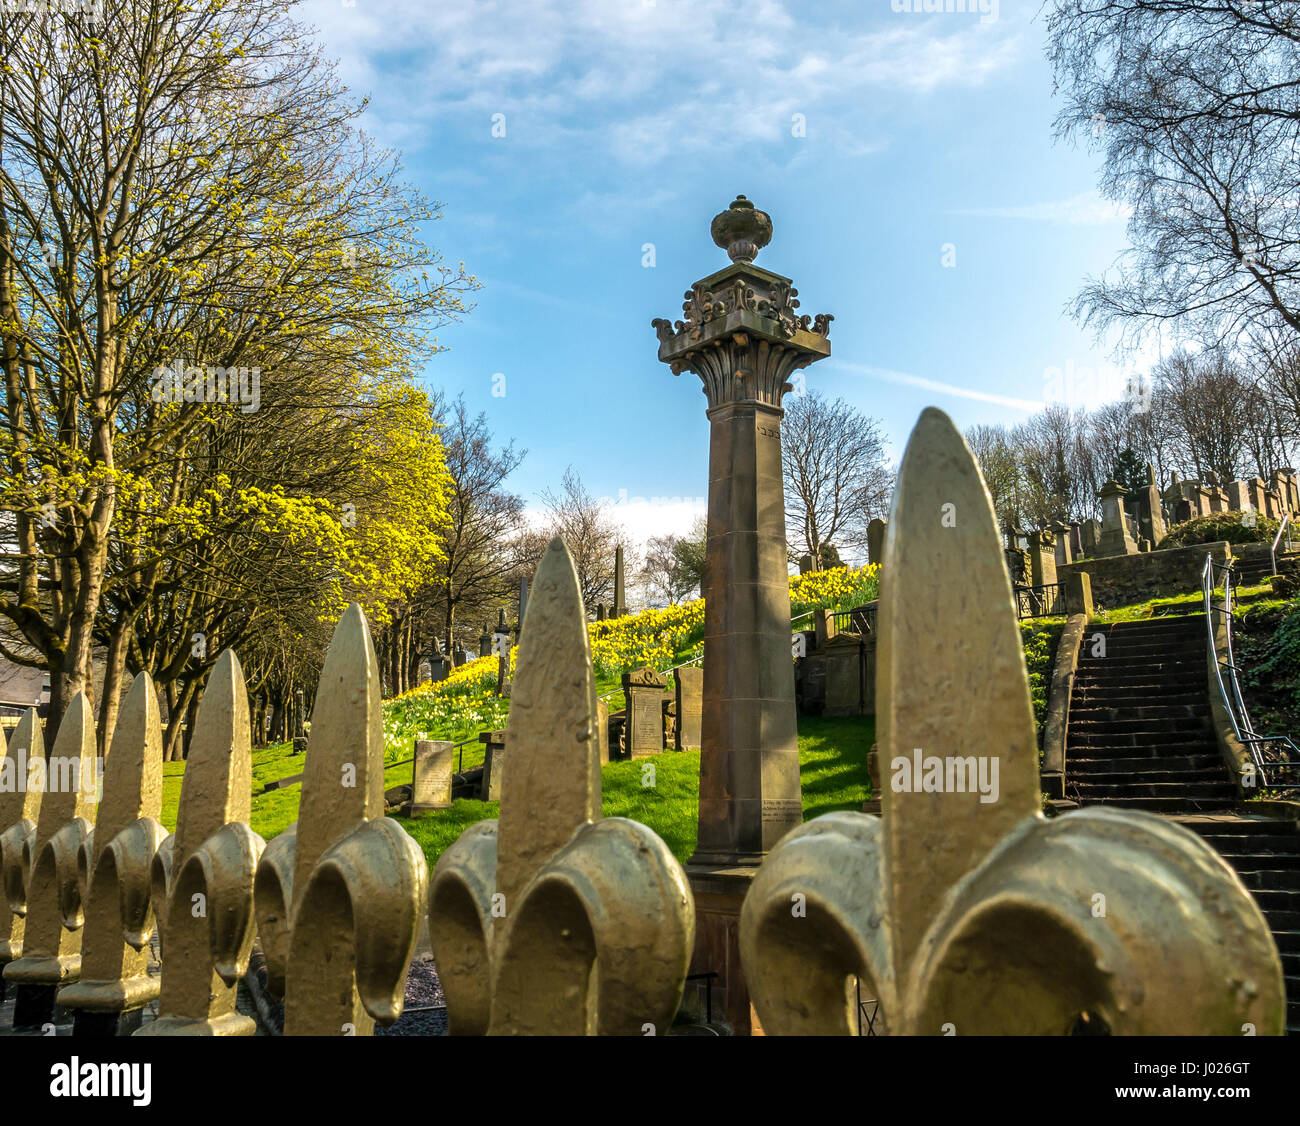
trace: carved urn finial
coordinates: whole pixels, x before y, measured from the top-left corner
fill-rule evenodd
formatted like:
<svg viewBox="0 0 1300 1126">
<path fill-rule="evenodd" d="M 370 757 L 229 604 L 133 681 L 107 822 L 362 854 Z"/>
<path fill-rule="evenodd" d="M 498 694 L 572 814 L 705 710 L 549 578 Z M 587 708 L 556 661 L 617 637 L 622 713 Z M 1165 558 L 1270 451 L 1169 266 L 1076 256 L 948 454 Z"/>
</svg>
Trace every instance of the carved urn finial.
<svg viewBox="0 0 1300 1126">
<path fill-rule="evenodd" d="M 772 222 L 768 214 L 755 208 L 754 204 L 742 194 L 737 196 L 728 209 L 715 216 L 711 225 L 711 233 L 714 243 L 726 251 L 734 263 L 751 264 L 759 250 L 770 242 L 772 235 Z"/>
</svg>

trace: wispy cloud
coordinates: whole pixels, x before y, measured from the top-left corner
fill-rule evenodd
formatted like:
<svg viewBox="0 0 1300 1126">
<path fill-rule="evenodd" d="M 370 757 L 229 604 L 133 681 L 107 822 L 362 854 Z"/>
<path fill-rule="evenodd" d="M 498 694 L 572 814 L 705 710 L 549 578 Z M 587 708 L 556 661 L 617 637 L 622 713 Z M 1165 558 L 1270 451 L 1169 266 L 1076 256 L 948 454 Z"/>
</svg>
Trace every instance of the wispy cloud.
<svg viewBox="0 0 1300 1126">
<path fill-rule="evenodd" d="M 1017 398 L 951 384 L 907 373 L 830 358 L 824 366 L 901 385 L 914 387 L 943 395 L 996 404 L 1027 413 L 1033 413 L 1043 408 L 1044 402 Z"/>
<path fill-rule="evenodd" d="M 1098 191 L 1083 192 L 1066 200 L 1040 202 L 1015 206 L 958 209 L 948 213 L 953 214 L 1012 220 L 1024 220 L 1076 226 L 1097 226 L 1125 222 L 1133 214 L 1130 206 L 1103 198 Z"/>
</svg>

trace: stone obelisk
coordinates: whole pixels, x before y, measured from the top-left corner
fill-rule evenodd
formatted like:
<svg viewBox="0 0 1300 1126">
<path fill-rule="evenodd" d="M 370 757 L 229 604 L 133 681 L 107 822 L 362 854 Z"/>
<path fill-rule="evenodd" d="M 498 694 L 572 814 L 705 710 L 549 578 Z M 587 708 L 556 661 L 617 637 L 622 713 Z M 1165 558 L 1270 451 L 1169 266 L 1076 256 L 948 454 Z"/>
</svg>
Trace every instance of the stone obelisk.
<svg viewBox="0 0 1300 1126">
<path fill-rule="evenodd" d="M 782 835 L 802 822 L 791 640 L 780 424 L 792 373 L 829 354 L 829 315 L 801 316 L 790 279 L 753 265 L 754 256 L 771 240 L 771 218 L 741 195 L 712 222 L 713 241 L 727 252 L 732 264 L 696 283 L 686 295 L 684 322 L 653 321 L 660 342 L 658 356 L 676 375 L 690 370 L 702 378 L 710 427 L 706 570 L 702 591 L 706 599 L 699 823 L 696 851 L 687 867 L 697 907 L 695 972 L 717 971 L 719 1000 L 735 1033 L 749 1033 L 752 1013 L 740 966 L 737 938 L 738 910 L 758 864 Z"/>
</svg>

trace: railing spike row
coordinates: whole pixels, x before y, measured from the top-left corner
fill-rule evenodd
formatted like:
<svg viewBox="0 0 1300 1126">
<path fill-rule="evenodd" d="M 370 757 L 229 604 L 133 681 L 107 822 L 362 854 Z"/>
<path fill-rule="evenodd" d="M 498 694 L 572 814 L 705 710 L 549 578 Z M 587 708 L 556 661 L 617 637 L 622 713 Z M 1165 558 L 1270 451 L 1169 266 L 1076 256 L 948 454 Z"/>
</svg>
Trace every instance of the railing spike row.
<svg viewBox="0 0 1300 1126">
<path fill-rule="evenodd" d="M 93 833 L 90 819 L 95 813 L 97 767 L 95 723 L 85 693 L 76 693 L 61 721 L 45 770 L 45 790 L 41 797 L 37 827 L 24 846 L 24 863 L 28 871 L 26 895 L 27 913 L 20 957 L 4 966 L 4 981 L 19 986 L 15 1022 L 20 1025 L 45 1023 L 52 1015 L 54 990 L 79 978 L 82 968 L 84 874 L 80 872 L 81 856 Z M 10 753 L 15 755 L 22 747 L 20 732 L 26 741 L 28 761 L 45 752 L 39 726 L 33 721 L 23 733 L 20 727 L 10 742 Z"/>
<path fill-rule="evenodd" d="M 164 841 L 153 861 L 152 884 L 163 953 L 158 1019 L 140 1029 L 135 1035 L 254 1035 L 257 1023 L 235 1010 L 237 981 L 247 970 L 254 937 L 254 876 L 266 843 L 247 826 L 251 811 L 251 757 L 248 697 L 242 669 L 233 650 L 222 652 L 209 678 L 199 710 L 186 767 L 175 833 Z"/>
<path fill-rule="evenodd" d="M 430 932 L 453 1034 L 645 1034 L 647 1027 L 664 1033 L 677 1012 L 694 939 L 694 905 L 684 872 L 664 842 L 646 826 L 621 818 L 600 819 L 599 749 L 593 726 L 597 708 L 583 609 L 574 563 L 562 540 L 552 540 L 538 568 L 526 611 L 509 716 L 506 771 L 500 821 L 473 825 L 441 856 L 430 885 Z"/>
<path fill-rule="evenodd" d="M 377 661 L 366 617 L 355 603 L 343 614 L 324 662 L 305 762 L 299 821 L 267 846 L 258 865 L 255 886 L 255 908 L 273 988 L 284 989 L 286 1035 L 369 1035 L 375 1024 L 392 1025 L 402 1012 L 405 978 L 414 951 L 424 907 L 427 871 L 422 850 L 395 821 L 384 816 L 381 692 Z"/>
<path fill-rule="evenodd" d="M 160 822 L 162 784 L 162 738 L 158 698 L 150 675 L 140 672 L 131 683 L 104 766 L 103 787 L 93 835 L 81 845 L 79 860 L 86 914 L 80 979 L 59 990 L 58 1003 L 67 1009 L 105 1021 L 142 1007 L 158 996 L 159 978 L 148 973 L 149 942 L 156 927 L 151 885 L 153 858 L 167 834 Z"/>
<path fill-rule="evenodd" d="M 32 707 L 24 712 L 7 742 L 4 757 L 0 761 L 0 881 L 4 895 L 4 924 L 0 926 L 0 968 L 21 956 L 27 911 L 27 890 L 30 873 L 30 857 L 36 834 L 42 789 L 26 785 L 29 755 L 44 756 L 38 714 Z"/>
</svg>

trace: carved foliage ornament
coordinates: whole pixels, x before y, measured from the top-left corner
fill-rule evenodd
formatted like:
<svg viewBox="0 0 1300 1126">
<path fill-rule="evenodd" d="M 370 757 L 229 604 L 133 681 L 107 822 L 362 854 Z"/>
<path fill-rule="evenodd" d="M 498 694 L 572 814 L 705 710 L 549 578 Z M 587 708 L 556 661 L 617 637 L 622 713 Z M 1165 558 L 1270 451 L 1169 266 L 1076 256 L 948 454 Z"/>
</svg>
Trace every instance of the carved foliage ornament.
<svg viewBox="0 0 1300 1126">
<path fill-rule="evenodd" d="M 1040 811 L 1037 747 L 1029 689 L 1007 572 L 1002 563 L 991 502 L 970 450 L 944 413 L 925 410 L 904 453 L 888 526 L 880 614 L 878 677 L 883 817 L 841 812 L 819 817 L 787 835 L 768 856 L 741 910 L 741 953 L 753 1001 L 765 1028 L 777 1034 L 856 1033 L 855 976 L 865 997 L 877 998 L 887 1031 L 906 1034 L 1065 1034 L 1085 1028 L 1120 1034 L 1281 1034 L 1285 1003 L 1279 956 L 1259 907 L 1223 859 L 1190 831 L 1151 814 L 1094 807 L 1046 820 Z"/>
<path fill-rule="evenodd" d="M 776 322 L 778 334 L 788 339 L 798 331 L 810 332 L 828 338 L 832 314 L 798 315 L 795 311 L 799 306 L 796 289 L 786 282 L 780 280 L 765 284 L 759 280 L 736 277 L 715 291 L 699 282 L 684 295 L 683 311 L 686 319 L 673 323 L 658 317 L 652 323 L 661 344 L 675 341 L 682 343 L 699 341 L 705 325 L 739 311 L 748 311 Z"/>
</svg>

